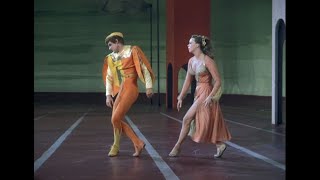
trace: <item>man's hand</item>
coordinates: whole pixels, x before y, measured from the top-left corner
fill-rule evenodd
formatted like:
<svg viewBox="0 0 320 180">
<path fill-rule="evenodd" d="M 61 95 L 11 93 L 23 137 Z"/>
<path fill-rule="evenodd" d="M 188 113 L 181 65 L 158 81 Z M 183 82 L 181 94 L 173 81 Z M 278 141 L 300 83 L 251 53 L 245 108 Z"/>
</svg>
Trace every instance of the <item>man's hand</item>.
<svg viewBox="0 0 320 180">
<path fill-rule="evenodd" d="M 146 95 L 149 99 L 150 98 L 153 96 L 153 89 L 151 88 L 147 88 L 146 91 Z"/>
<path fill-rule="evenodd" d="M 106 105 L 111 108 L 113 107 L 113 102 L 114 104 L 113 97 L 112 99 L 111 95 L 107 95 L 106 98 Z"/>
</svg>

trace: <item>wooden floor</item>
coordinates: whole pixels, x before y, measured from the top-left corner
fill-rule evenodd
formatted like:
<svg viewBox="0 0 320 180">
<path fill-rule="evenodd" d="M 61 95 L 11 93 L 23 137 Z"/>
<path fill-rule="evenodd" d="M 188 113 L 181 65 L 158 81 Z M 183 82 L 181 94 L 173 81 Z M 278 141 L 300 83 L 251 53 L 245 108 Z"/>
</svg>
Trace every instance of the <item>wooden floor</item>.
<svg viewBox="0 0 320 180">
<path fill-rule="evenodd" d="M 132 143 L 126 136 L 121 136 L 121 144 L 119 156 L 110 158 L 106 155 L 113 141 L 113 132 L 110 120 L 111 116 L 111 109 L 106 108 L 103 94 L 87 94 L 83 93 L 73 94 L 65 94 L 35 93 L 34 100 L 34 180 L 55 180 L 59 179 L 74 180 L 124 180 L 129 179 L 150 180 L 174 179 L 189 180 L 199 179 L 232 180 L 284 180 L 286 176 L 286 127 L 285 104 L 284 102 L 283 124 L 277 126 L 271 125 L 271 97 L 241 96 L 230 96 L 224 95 L 221 100 L 222 111 L 232 136 L 232 141 L 226 142 L 228 146 L 222 158 L 218 159 L 213 158 L 217 148 L 212 144 L 199 144 L 192 141 L 188 137 L 184 143 L 179 157 L 169 157 L 168 154 L 176 142 L 180 131 L 182 118 L 190 104 L 186 104 L 180 112 L 166 109 L 163 101 L 159 107 L 157 102 L 151 105 L 149 100 L 142 98 L 135 104 L 127 115 L 125 120 L 132 127 L 139 137 L 145 141 L 146 147 L 139 158 L 132 157 L 134 150 Z"/>
</svg>

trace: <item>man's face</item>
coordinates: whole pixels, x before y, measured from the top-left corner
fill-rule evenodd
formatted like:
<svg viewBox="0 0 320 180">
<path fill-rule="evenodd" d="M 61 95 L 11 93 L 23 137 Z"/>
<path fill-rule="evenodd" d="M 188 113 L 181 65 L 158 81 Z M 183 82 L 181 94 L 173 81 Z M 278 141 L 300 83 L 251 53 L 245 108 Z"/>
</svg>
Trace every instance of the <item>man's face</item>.
<svg viewBox="0 0 320 180">
<path fill-rule="evenodd" d="M 109 41 L 107 45 L 109 50 L 110 50 L 114 52 L 118 52 L 118 48 L 117 44 L 119 43 L 115 42 L 117 43 L 114 43 L 110 41 Z"/>
</svg>

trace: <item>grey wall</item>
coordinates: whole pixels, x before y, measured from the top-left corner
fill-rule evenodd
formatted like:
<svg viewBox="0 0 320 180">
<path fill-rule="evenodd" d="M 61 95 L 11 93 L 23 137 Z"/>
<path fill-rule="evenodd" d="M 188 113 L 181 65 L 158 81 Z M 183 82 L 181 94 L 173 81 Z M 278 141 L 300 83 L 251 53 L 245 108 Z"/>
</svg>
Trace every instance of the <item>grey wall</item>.
<svg viewBox="0 0 320 180">
<path fill-rule="evenodd" d="M 271 96 L 271 80 L 272 76 L 271 72 L 272 68 L 271 50 L 272 46 L 271 42 L 272 38 L 272 31 L 271 27 L 272 23 L 272 0 L 243 0 L 239 1 L 235 0 L 214 0 L 212 3 L 212 19 L 211 24 L 213 41 L 215 41 L 216 53 L 217 62 L 220 68 L 220 72 L 224 81 L 224 89 L 226 94 L 239 94 L 254 95 Z"/>
<path fill-rule="evenodd" d="M 113 31 L 122 31 L 125 36 L 126 44 L 139 45 L 150 59 L 150 35 L 149 12 L 128 11 L 127 13 L 117 14 L 109 13 L 102 10 L 105 0 L 36 0 L 34 6 L 34 57 L 34 92 L 104 92 L 101 74 L 101 70 L 104 56 L 109 53 L 104 44 L 104 39 L 107 34 Z M 239 94 L 271 96 L 271 63 L 272 45 L 271 41 L 272 31 L 272 0 L 267 0 L 211 0 L 211 34 L 216 53 L 216 58 L 223 81 L 224 92 L 228 94 Z M 166 61 L 165 57 L 166 23 L 165 0 L 160 0 L 160 92 L 166 93 Z M 156 28 L 156 0 L 148 0 L 153 6 L 152 63 L 156 75 L 158 74 L 156 59 L 157 55 Z M 179 92 L 184 79 L 185 72 L 183 69 L 179 74 Z M 139 82 L 140 90 L 144 93 L 144 87 Z M 155 82 L 155 91 L 159 87 Z"/>
<path fill-rule="evenodd" d="M 131 11 L 117 14 L 106 12 L 102 10 L 105 1 L 81 0 L 35 0 L 34 17 L 34 92 L 104 92 L 101 72 L 104 56 L 111 52 L 106 49 L 104 42 L 105 37 L 111 32 L 116 31 L 120 31 L 124 33 L 126 44 L 139 45 L 150 60 L 150 13 L 147 11 L 135 12 Z M 161 40 L 160 47 L 161 74 L 161 78 L 165 80 L 165 51 L 165 21 L 164 4 L 160 4 L 161 13 L 160 36 Z M 153 65 L 156 76 L 157 74 L 157 64 L 155 60 L 156 54 L 156 24 L 155 3 L 153 9 Z M 155 89 L 157 89 L 157 83 L 155 83 Z M 165 87 L 161 87 L 163 93 Z M 140 89 L 144 92 L 144 87 Z"/>
</svg>

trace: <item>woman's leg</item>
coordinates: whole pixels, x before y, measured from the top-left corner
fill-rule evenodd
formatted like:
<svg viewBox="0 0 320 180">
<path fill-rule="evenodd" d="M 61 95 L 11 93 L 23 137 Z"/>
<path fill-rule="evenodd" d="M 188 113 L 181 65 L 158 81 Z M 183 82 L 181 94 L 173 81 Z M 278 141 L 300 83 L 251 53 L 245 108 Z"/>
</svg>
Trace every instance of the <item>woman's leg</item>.
<svg viewBox="0 0 320 180">
<path fill-rule="evenodd" d="M 197 105 L 197 101 L 195 101 L 193 105 L 190 108 L 185 115 L 183 119 L 182 125 L 180 133 L 178 140 L 175 145 L 171 152 L 168 155 L 172 157 L 177 156 L 180 151 L 180 147 L 183 142 L 185 139 L 188 133 L 190 128 L 190 124 L 191 122 L 194 118 L 196 113 Z"/>
</svg>

